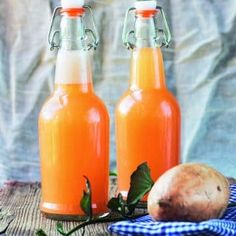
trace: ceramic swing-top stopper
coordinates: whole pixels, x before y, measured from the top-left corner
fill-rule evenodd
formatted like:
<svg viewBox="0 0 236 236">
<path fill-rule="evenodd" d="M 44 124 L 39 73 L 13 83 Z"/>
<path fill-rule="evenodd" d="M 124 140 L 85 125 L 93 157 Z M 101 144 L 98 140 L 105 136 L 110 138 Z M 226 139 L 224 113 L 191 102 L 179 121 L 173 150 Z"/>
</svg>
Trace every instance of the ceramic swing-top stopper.
<svg viewBox="0 0 236 236">
<path fill-rule="evenodd" d="M 82 8 L 84 5 L 84 0 L 61 0 L 61 4 L 63 9 L 74 8 Z"/>
<path fill-rule="evenodd" d="M 135 6 L 136 10 L 152 10 L 156 9 L 157 5 L 157 2 L 155 1 L 149 0 L 151 1 L 137 1 L 135 2 Z"/>
</svg>

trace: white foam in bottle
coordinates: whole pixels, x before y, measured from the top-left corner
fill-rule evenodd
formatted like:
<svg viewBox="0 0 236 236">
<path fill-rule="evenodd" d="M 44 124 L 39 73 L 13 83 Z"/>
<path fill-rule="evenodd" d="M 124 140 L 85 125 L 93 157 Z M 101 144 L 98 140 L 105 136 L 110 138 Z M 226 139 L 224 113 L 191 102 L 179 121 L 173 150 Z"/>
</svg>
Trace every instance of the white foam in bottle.
<svg viewBox="0 0 236 236">
<path fill-rule="evenodd" d="M 135 8 L 138 10 L 152 10 L 156 9 L 157 5 L 157 2 L 155 1 L 149 0 L 151 1 L 136 1 L 135 4 Z"/>
<path fill-rule="evenodd" d="M 87 51 L 79 50 L 66 50 L 60 49 L 58 53 L 57 60 L 56 68 L 55 83 L 58 84 L 86 84 L 91 81 L 91 70 L 90 66 L 91 64 L 89 60 L 90 60 L 89 54 Z"/>
<path fill-rule="evenodd" d="M 84 4 L 84 0 L 61 0 L 61 4 L 62 8 L 66 9 L 69 8 L 79 8 L 83 7 Z"/>
</svg>

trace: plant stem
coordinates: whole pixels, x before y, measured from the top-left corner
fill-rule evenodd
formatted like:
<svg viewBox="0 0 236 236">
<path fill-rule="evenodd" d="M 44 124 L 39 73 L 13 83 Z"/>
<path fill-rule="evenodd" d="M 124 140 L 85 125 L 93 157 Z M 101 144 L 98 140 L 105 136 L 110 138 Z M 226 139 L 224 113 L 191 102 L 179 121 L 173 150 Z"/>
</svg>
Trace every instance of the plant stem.
<svg viewBox="0 0 236 236">
<path fill-rule="evenodd" d="M 133 220 L 143 216 L 149 215 L 146 212 L 145 214 L 141 214 L 131 217 L 124 218 L 124 217 L 105 218 L 101 219 L 95 219 L 82 223 L 74 228 L 64 235 L 68 236 L 72 234 L 80 229 L 85 227 L 89 225 L 100 223 L 106 223 L 119 221 L 124 220 Z"/>
</svg>

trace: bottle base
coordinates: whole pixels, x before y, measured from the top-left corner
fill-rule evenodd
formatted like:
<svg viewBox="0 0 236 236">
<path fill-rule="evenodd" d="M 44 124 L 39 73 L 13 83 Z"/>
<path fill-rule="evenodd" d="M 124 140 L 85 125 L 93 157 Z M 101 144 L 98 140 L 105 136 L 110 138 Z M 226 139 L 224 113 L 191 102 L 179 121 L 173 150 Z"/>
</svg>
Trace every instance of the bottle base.
<svg viewBox="0 0 236 236">
<path fill-rule="evenodd" d="M 77 215 L 67 215 L 48 213 L 41 210 L 42 215 L 48 219 L 59 221 L 85 221 L 87 220 L 87 216 Z"/>
<path fill-rule="evenodd" d="M 40 204 L 40 210 L 43 215 L 44 216 L 49 219 L 67 221 L 83 221 L 87 220 L 88 217 L 81 211 L 80 206 L 76 205 L 69 205 L 50 203 L 44 202 Z M 94 216 L 100 216 L 106 213 L 107 213 L 107 208 L 101 209 L 96 208 L 98 207 L 93 207 Z"/>
</svg>

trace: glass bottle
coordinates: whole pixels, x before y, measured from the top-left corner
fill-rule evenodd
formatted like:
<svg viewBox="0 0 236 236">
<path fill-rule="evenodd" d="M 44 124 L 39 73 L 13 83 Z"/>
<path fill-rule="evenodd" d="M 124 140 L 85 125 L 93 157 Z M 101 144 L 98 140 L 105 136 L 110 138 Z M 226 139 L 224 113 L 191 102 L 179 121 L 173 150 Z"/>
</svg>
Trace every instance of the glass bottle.
<svg viewBox="0 0 236 236">
<path fill-rule="evenodd" d="M 126 197 L 130 184 L 130 177 L 133 171 L 142 163 L 147 162 L 151 170 L 151 175 L 154 181 L 168 169 L 179 164 L 180 144 L 180 111 L 179 106 L 175 98 L 168 90 L 166 86 L 164 67 L 161 49 L 160 47 L 169 43 L 170 39 L 170 35 L 163 10 L 156 6 L 156 1 L 142 1 L 136 3 L 136 8 L 132 8 L 128 11 L 124 29 L 123 37 L 124 43 L 128 48 L 132 49 L 131 72 L 130 77 L 130 86 L 118 103 L 116 109 L 116 132 L 117 154 L 118 178 L 118 188 L 122 195 Z M 134 29 L 127 33 L 127 20 L 131 11 L 135 13 L 135 20 Z M 164 30 L 157 27 L 157 17 L 158 13 L 162 16 L 165 28 Z"/>
<path fill-rule="evenodd" d="M 43 106 L 39 118 L 39 134 L 41 165 L 42 195 L 41 204 L 41 211 L 50 217 L 84 215 L 80 205 L 80 200 L 86 187 L 84 175 L 90 180 L 92 192 L 92 206 L 94 214 L 100 214 L 107 211 L 106 206 L 108 199 L 109 163 L 109 118 L 107 110 L 101 99 L 96 96 L 93 90 L 92 77 L 92 72 L 89 51 L 92 47 L 96 47 L 97 41 L 94 30 L 86 29 L 84 19 L 85 13 L 91 8 L 80 6 L 72 6 L 68 8 L 58 8 L 55 12 L 54 18 L 59 11 L 62 17 L 59 31 L 50 31 L 49 40 L 52 47 L 57 47 L 55 42 L 59 35 L 60 40 L 59 51 L 57 56 L 55 80 L 55 90 Z M 91 43 L 86 42 L 91 34 L 95 41 Z"/>
</svg>

